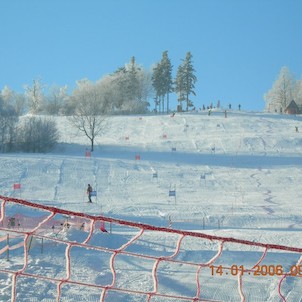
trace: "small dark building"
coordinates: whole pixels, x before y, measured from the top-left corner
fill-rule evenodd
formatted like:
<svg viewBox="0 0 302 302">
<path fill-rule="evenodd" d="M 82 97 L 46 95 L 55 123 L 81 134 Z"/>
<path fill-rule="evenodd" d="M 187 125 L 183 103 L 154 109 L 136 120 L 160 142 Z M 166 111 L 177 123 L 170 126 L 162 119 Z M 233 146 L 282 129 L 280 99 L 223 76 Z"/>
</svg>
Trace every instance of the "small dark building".
<svg viewBox="0 0 302 302">
<path fill-rule="evenodd" d="M 299 114 L 300 112 L 299 108 L 295 101 L 293 99 L 287 107 L 286 106 L 285 113 L 290 114 Z"/>
</svg>

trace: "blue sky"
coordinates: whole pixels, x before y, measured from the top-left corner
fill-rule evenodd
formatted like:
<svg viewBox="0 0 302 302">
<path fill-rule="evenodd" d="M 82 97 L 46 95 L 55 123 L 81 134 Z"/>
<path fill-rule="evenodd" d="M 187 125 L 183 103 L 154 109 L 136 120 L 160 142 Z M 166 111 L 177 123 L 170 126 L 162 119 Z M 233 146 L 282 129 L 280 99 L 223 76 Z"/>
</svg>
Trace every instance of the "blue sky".
<svg viewBox="0 0 302 302">
<path fill-rule="evenodd" d="M 263 95 L 271 88 L 279 73 L 282 66 L 287 66 L 298 80 L 302 75 L 302 0 L 25 0 L 0 0 L 0 90 L 6 85 L 16 91 L 23 92 L 23 84 L 31 84 L 33 80 L 39 78 L 45 85 L 68 85 L 72 91 L 75 86 L 76 81 L 85 78 L 95 81 L 129 62 L 132 55 L 145 69 L 150 69 L 152 65 L 160 61 L 163 51 L 167 50 L 173 66 L 174 76 L 178 67 L 188 50 L 192 53 L 197 78 L 196 97 L 191 97 L 196 107 L 219 101 L 226 107 L 230 102 L 235 109 L 239 104 L 246 110 L 263 110 L 264 106 Z"/>
</svg>

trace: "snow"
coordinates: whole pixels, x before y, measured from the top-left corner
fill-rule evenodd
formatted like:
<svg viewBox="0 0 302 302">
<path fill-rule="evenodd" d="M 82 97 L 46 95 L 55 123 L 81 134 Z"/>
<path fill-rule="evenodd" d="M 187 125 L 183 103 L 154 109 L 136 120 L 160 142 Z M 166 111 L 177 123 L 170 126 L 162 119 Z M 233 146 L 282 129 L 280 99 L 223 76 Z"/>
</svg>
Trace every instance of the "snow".
<svg viewBox="0 0 302 302">
<path fill-rule="evenodd" d="M 70 124 L 65 117 L 55 117 L 61 136 L 59 145 L 53 152 L 45 154 L 0 154 L 0 195 L 24 199 L 35 203 L 93 215 L 98 215 L 167 228 L 171 223 L 173 229 L 198 232 L 214 235 L 301 248 L 302 215 L 301 191 L 302 173 L 302 133 L 296 132 L 295 126 L 302 130 L 302 117 L 252 112 L 229 111 L 226 119 L 223 111 L 216 110 L 210 116 L 205 112 L 184 113 L 175 115 L 113 116 L 108 118 L 106 131 L 97 139 L 95 150 L 89 158 L 84 155 L 89 148 L 88 140 Z M 71 275 L 73 280 L 99 285 L 110 284 L 112 280 L 110 261 L 111 253 L 77 246 L 71 250 Z M 139 258 L 124 254 L 116 257 L 115 267 L 117 274 L 115 286 L 130 290 L 153 291 L 152 271 L 155 259 Z M 195 297 L 196 292 L 196 267 L 184 264 L 159 262 L 158 292 Z M 65 245 L 50 241 L 44 243 L 42 255 L 39 241 L 30 250 L 28 273 L 33 272 L 55 278 L 63 278 L 66 272 Z M 208 266 L 200 273 L 201 298 L 222 301 L 241 301 L 238 289 L 238 276 L 212 275 Z M 173 255 L 179 236 L 175 234 L 145 232 L 139 240 L 128 247 L 126 251 L 157 257 Z M 263 276 L 245 275 L 243 279 L 243 290 L 247 301 L 282 301 L 278 292 L 279 276 Z M 252 267 L 260 259 L 265 249 L 232 243 L 224 243 L 222 254 L 217 259 L 214 265 Z M 217 243 L 204 239 L 185 237 L 181 245 L 181 250 L 175 259 L 194 263 L 207 262 L 217 254 Z M 17 289 L 17 301 L 55 301 L 57 288 L 54 283 L 28 278 L 20 278 Z M 116 250 L 138 233 L 131 228 L 112 225 L 112 234 L 96 232 L 88 243 Z M 100 301 L 100 288 L 71 285 L 63 286 L 61 301 Z M 281 264 L 285 271 L 298 262 L 301 254 L 275 250 L 269 251 L 262 264 L 276 266 Z M 287 277 L 282 284 L 281 290 L 287 301 L 299 301 L 302 297 L 302 277 Z M 11 275 L 0 273 L 0 301 L 10 300 Z M 146 301 L 146 296 L 109 292 L 105 301 Z M 15 252 L 8 263 L 4 255 L 0 255 L 0 268 L 19 269 L 23 267 L 23 258 Z M 72 227 L 60 233 L 60 238 L 82 243 L 87 233 Z M 89 182 L 97 192 L 92 204 L 87 204 L 86 187 Z M 34 217 L 36 214 L 21 207 L 22 214 Z M 176 301 L 166 298 L 152 297 L 151 301 Z M 13 183 L 21 183 L 21 190 L 13 190 Z M 175 191 L 175 196 L 169 196 L 169 191 Z"/>
</svg>

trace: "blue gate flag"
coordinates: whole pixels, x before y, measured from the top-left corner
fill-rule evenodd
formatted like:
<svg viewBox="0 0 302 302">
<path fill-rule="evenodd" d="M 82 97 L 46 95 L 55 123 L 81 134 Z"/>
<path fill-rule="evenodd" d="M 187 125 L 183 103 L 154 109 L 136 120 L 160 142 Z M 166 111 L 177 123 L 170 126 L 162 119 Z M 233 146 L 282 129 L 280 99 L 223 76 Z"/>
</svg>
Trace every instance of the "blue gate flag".
<svg viewBox="0 0 302 302">
<path fill-rule="evenodd" d="M 97 191 L 92 191 L 90 195 L 91 196 L 97 196 Z"/>
<path fill-rule="evenodd" d="M 176 191 L 174 189 L 173 191 L 169 191 L 169 196 L 176 196 Z"/>
</svg>

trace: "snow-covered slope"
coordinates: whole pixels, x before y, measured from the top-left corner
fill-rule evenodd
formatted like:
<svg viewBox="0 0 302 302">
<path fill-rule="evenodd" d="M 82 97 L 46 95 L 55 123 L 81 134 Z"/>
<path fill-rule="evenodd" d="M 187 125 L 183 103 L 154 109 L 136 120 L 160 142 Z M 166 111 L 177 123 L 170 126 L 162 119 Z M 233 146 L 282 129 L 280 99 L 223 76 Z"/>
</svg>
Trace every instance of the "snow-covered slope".
<svg viewBox="0 0 302 302">
<path fill-rule="evenodd" d="M 302 177 L 302 118 L 297 116 L 242 112 L 229 112 L 226 119 L 222 111 L 215 111 L 209 116 L 206 112 L 177 114 L 173 117 L 168 115 L 146 116 L 115 116 L 108 118 L 106 130 L 97 140 L 95 150 L 89 158 L 85 156 L 89 143 L 87 139 L 69 124 L 67 119 L 63 117 L 56 118 L 61 135 L 60 144 L 51 154 L 0 154 L 0 195 L 17 197 L 38 203 L 75 211 L 97 215 L 101 214 L 111 217 L 140 222 L 158 226 L 167 226 L 171 222 L 173 228 L 270 243 L 301 247 L 302 217 L 302 193 L 301 189 Z M 98 193 L 92 205 L 87 203 L 86 188 L 89 182 Z M 270 299 L 266 298 L 247 301 L 279 301 L 274 293 Z M 231 294 L 218 299 L 228 301 L 239 301 Z M 189 251 L 184 257 L 188 260 L 196 257 L 195 253 Z M 21 190 L 13 190 L 13 183 L 21 183 Z M 175 191 L 176 196 L 169 196 L 169 191 Z M 51 263 L 50 259 L 43 259 L 47 264 Z M 52 270 L 58 270 L 56 266 L 52 264 Z M 163 241 L 163 245 L 169 245 L 168 241 Z M 301 130 L 297 133 L 295 127 Z M 227 259 L 232 262 L 232 256 Z"/>
</svg>

